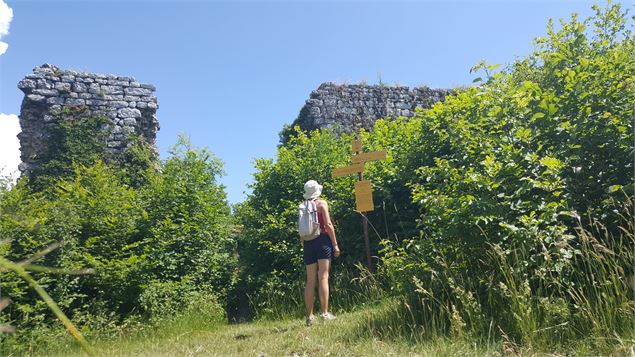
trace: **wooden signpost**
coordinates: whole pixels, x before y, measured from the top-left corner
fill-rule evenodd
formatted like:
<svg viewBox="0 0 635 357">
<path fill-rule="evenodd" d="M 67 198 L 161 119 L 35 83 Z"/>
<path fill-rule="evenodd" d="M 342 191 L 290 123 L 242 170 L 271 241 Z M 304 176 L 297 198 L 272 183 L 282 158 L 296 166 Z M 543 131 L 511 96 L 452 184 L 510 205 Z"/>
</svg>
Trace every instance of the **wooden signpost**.
<svg viewBox="0 0 635 357">
<path fill-rule="evenodd" d="M 368 221 L 364 213 L 366 213 L 374 210 L 374 206 L 370 181 L 364 180 L 363 176 L 364 166 L 366 162 L 371 161 L 381 160 L 386 158 L 386 151 L 362 152 L 362 144 L 360 140 L 353 140 L 352 145 L 352 165 L 337 168 L 332 171 L 332 178 L 358 173 L 358 181 L 355 185 L 356 210 L 362 214 L 362 226 L 364 235 L 366 259 L 369 270 L 373 271 L 370 250 L 368 231 Z"/>
</svg>

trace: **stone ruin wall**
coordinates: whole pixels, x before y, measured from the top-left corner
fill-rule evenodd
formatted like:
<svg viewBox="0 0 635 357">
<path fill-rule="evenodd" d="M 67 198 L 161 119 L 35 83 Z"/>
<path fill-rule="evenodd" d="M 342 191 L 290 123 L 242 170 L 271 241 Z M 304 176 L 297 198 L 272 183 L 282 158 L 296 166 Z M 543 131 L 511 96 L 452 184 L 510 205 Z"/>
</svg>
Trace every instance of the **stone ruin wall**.
<svg viewBox="0 0 635 357">
<path fill-rule="evenodd" d="M 436 102 L 443 101 L 447 95 L 453 94 L 453 90 L 443 89 L 431 89 L 426 87 L 410 88 L 405 86 L 355 85 L 339 85 L 328 82 L 322 84 L 312 93 L 301 110 L 299 115 L 292 125 L 298 125 L 305 130 L 313 130 L 319 128 L 331 128 L 338 132 L 351 133 L 361 128 L 371 130 L 376 120 L 382 118 L 412 117 L 416 108 L 430 109 Z"/>
<path fill-rule="evenodd" d="M 19 118 L 22 131 L 18 136 L 21 148 L 21 161 L 20 170 L 26 174 L 39 164 L 39 160 L 47 149 L 49 134 L 53 126 L 58 125 L 62 112 L 67 112 L 72 115 L 91 116 L 105 116 L 111 121 L 107 125 L 109 136 L 105 144 L 109 156 L 115 159 L 125 151 L 127 143 L 125 139 L 130 134 L 139 134 L 156 150 L 156 134 L 160 127 L 155 114 L 158 108 L 157 99 L 154 95 L 155 87 L 149 84 L 141 84 L 131 77 L 87 73 L 61 69 L 48 63 L 33 69 L 33 73 L 28 75 L 18 83 L 18 88 L 25 93 Z"/>
<path fill-rule="evenodd" d="M 87 73 L 61 69 L 53 65 L 45 64 L 34 69 L 17 85 L 25 94 L 21 107 L 20 120 L 22 131 L 18 136 L 21 147 L 21 161 L 20 170 L 27 173 L 38 165 L 39 159 L 47 149 L 48 137 L 52 127 L 58 124 L 61 112 L 65 110 L 73 114 L 106 116 L 110 121 L 108 128 L 109 136 L 105 145 L 110 156 L 116 158 L 126 150 L 126 136 L 135 133 L 141 135 L 156 151 L 156 134 L 160 127 L 155 114 L 158 108 L 157 99 L 154 95 L 155 87 L 149 84 L 141 84 L 131 77 Z M 431 108 L 436 102 L 443 101 L 447 95 L 454 94 L 450 89 L 432 89 L 425 87 L 412 88 L 401 86 L 340 85 L 330 82 L 322 84 L 312 92 L 293 124 L 305 130 L 313 130 L 319 128 L 330 128 L 338 132 L 353 132 L 362 128 L 370 131 L 378 118 L 413 117 L 416 108 Z"/>
</svg>

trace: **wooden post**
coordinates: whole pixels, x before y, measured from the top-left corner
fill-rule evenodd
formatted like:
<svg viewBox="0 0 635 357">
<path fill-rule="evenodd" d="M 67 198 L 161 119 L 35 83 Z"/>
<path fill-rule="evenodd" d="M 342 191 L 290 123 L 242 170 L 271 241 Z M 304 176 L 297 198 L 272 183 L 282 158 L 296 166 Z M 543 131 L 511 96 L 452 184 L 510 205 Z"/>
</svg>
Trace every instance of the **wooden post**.
<svg viewBox="0 0 635 357">
<path fill-rule="evenodd" d="M 354 154 L 352 157 L 352 165 L 347 166 L 334 169 L 332 173 L 332 178 L 358 173 L 358 181 L 355 185 L 356 209 L 362 214 L 362 228 L 364 237 L 365 251 L 368 269 L 372 272 L 374 271 L 372 264 L 368 231 L 368 220 L 366 216 L 367 213 L 374 210 L 374 206 L 372 196 L 372 191 L 370 181 L 366 181 L 363 176 L 364 164 L 369 161 L 381 160 L 386 158 L 386 151 L 381 151 L 362 153 L 362 142 L 357 139 L 352 142 L 352 151 Z"/>
<path fill-rule="evenodd" d="M 365 215 L 368 211 L 364 211 L 362 214 L 362 229 L 364 238 L 366 261 L 367 259 L 367 266 L 369 271 L 374 272 L 371 255 L 370 249 L 370 245 L 368 231 L 368 221 Z M 363 171 L 358 172 L 358 182 L 364 182 Z M 356 151 L 355 154 L 357 157 L 360 153 L 361 149 L 361 142 L 356 140 L 359 144 L 359 151 Z M 356 185 L 356 192 L 358 192 L 358 185 Z M 370 206 L 371 210 L 372 210 L 372 205 Z M 372 199 L 372 193 L 371 196 Z"/>
</svg>

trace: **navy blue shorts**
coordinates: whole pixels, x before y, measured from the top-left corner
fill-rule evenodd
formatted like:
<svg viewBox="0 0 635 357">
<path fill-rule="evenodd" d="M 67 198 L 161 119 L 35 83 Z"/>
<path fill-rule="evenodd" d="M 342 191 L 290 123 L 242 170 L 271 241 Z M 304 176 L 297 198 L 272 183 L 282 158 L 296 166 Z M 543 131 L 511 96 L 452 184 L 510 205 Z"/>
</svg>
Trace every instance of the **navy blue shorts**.
<svg viewBox="0 0 635 357">
<path fill-rule="evenodd" d="M 333 249 L 331 241 L 327 233 L 323 233 L 316 238 L 312 240 L 303 242 L 304 246 L 304 251 L 303 256 L 305 265 L 315 264 L 320 259 L 332 259 L 333 255 Z"/>
</svg>

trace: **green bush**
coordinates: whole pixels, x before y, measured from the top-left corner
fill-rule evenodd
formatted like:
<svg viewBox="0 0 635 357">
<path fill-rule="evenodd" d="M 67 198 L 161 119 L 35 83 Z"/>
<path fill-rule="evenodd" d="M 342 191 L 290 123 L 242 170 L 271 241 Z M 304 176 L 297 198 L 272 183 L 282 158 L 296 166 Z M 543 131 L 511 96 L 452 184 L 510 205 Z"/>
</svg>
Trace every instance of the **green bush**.
<svg viewBox="0 0 635 357">
<path fill-rule="evenodd" d="M 591 306 L 604 306 L 602 294 L 613 304 L 623 304 L 623 311 L 612 306 L 592 310 L 599 315 L 579 318 L 578 286 L 585 290 L 594 288 L 588 276 L 598 276 L 594 269 L 631 270 L 627 261 L 633 246 L 632 239 L 624 237 L 624 230 L 632 230 L 619 213 L 633 187 L 632 160 L 635 60 L 631 24 L 618 5 L 609 5 L 607 9 L 597 9 L 596 16 L 579 22 L 575 16 L 557 32 L 550 23 L 547 37 L 538 39 L 535 53 L 512 64 L 508 70 L 495 73 L 496 67 L 480 64 L 476 69 L 485 71 L 486 80 L 477 87 L 468 89 L 425 112 L 419 112 L 409 125 L 418 125 L 421 166 L 416 170 L 417 178 L 407 184 L 413 189 L 412 201 L 418 208 L 420 234 L 402 242 L 385 241 L 385 272 L 419 310 L 419 320 L 424 324 L 431 320 L 424 311 L 434 312 L 442 330 L 453 330 L 460 320 L 477 337 L 489 336 L 492 325 L 495 333 L 526 345 L 552 346 L 571 337 L 615 335 L 624 336 L 629 322 L 620 316 L 633 313 L 632 297 L 617 292 L 628 290 L 625 278 L 614 280 L 600 293 L 585 297 Z M 599 248 L 596 259 L 583 258 L 590 252 L 578 230 L 590 230 L 599 221 L 606 230 L 594 236 L 598 246 L 612 247 L 620 243 L 609 269 L 601 264 L 607 257 Z M 588 330 L 589 323 L 601 317 L 603 327 L 596 331 Z"/>
<path fill-rule="evenodd" d="M 48 184 L 37 188 L 25 178 L 0 197 L 0 235 L 4 240 L 0 251 L 2 256 L 13 261 L 19 261 L 36 253 L 57 242 L 62 246 L 38 259 L 36 264 L 71 272 L 83 268 L 93 268 L 94 274 L 87 275 L 32 273 L 38 282 L 70 317 L 86 328 L 107 328 L 112 323 L 121 323 L 142 312 L 141 300 L 148 309 L 148 316 L 156 315 L 157 308 L 152 305 L 152 293 L 160 288 L 152 284 L 178 285 L 185 293 L 179 300 L 181 306 L 207 314 L 215 320 L 224 316 L 217 311 L 220 304 L 225 304 L 235 278 L 237 260 L 229 210 L 224 189 L 216 180 L 222 174 L 220 162 L 204 150 L 195 149 L 182 137 L 166 162 L 156 163 L 158 171 L 147 160 L 153 153 L 143 153 L 143 146 L 138 147 L 139 152 L 134 154 L 143 165 L 129 165 L 123 169 L 115 163 L 107 164 L 99 160 L 88 166 L 75 163 L 69 173 L 60 178 L 38 176 Z M 3 318 L 18 328 L 18 337 L 31 338 L 21 331 L 41 329 L 53 322 L 52 314 L 28 285 L 14 273 L 4 272 L 0 287 L 4 295 L 13 301 L 4 311 Z M 133 171 L 141 179 L 131 183 L 129 174 Z"/>
<path fill-rule="evenodd" d="M 194 285 L 186 279 L 180 282 L 167 282 L 155 281 L 145 284 L 142 292 L 139 296 L 139 304 L 145 313 L 153 319 L 178 318 L 182 318 L 188 315 L 196 315 L 211 322 L 220 322 L 225 321 L 225 311 L 212 291 L 210 287 L 203 288 Z"/>
</svg>

